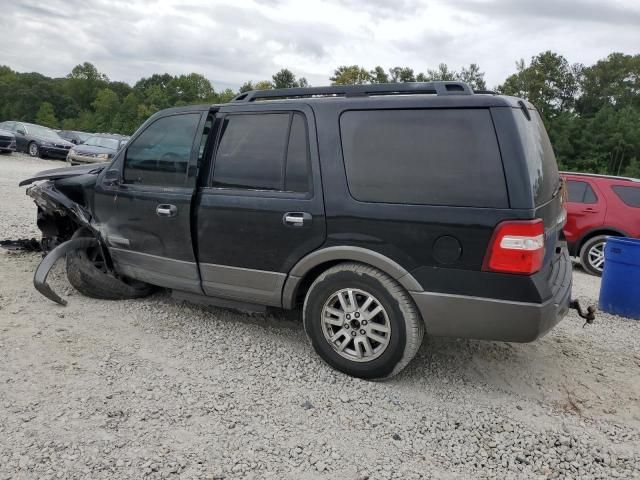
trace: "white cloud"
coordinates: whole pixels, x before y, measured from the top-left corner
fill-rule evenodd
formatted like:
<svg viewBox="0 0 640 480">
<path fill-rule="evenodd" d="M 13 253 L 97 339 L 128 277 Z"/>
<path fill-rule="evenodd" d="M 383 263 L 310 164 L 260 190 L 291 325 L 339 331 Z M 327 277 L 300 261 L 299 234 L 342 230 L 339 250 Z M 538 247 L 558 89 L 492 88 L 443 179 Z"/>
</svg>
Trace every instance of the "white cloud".
<svg viewBox="0 0 640 480">
<path fill-rule="evenodd" d="M 637 54 L 640 43 L 640 4 L 614 0 L 331 0 L 302 2 L 293 0 L 217 0 L 188 4 L 178 0 L 51 0 L 45 4 L 34 0 L 24 0 L 4 3 L 0 20 L 0 63 L 20 71 L 35 71 L 54 76 L 66 75 L 78 62 L 90 61 L 114 80 L 131 82 L 154 73 L 203 73 L 220 89 L 228 86 L 237 87 L 245 81 L 266 79 L 285 66 L 316 85 L 326 84 L 336 66 L 356 63 L 366 67 L 410 66 L 418 73 L 443 62 L 455 69 L 473 62 L 480 64 L 490 86 L 500 83 L 513 71 L 515 61 L 549 49 L 565 55 L 570 62 L 592 63 L 614 51 Z"/>
</svg>

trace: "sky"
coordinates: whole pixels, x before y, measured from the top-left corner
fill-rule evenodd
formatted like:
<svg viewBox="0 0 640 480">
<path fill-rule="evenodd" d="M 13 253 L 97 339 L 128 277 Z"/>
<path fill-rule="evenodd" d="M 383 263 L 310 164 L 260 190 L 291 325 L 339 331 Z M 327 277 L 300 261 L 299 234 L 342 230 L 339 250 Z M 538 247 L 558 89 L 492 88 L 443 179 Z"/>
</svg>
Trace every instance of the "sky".
<svg viewBox="0 0 640 480">
<path fill-rule="evenodd" d="M 562 54 L 572 63 L 591 64 L 614 51 L 640 54 L 640 0 L 254 0 L 47 0 L 0 0 L 0 63 L 19 71 L 35 71 L 54 77 L 67 75 L 75 65 L 88 60 L 112 80 L 134 83 L 140 78 L 156 73 L 181 74 L 195 72 L 205 75 L 218 91 L 230 87 L 236 89 L 247 80 L 265 80 L 282 68 L 287 68 L 316 86 L 327 84 L 336 66 L 357 64 L 369 69 L 381 64 L 386 69 L 395 66 L 410 66 L 418 73 L 446 62 L 454 71 L 471 63 L 479 63 L 489 87 L 494 87 L 515 71 L 515 61 L 549 50 Z"/>
</svg>

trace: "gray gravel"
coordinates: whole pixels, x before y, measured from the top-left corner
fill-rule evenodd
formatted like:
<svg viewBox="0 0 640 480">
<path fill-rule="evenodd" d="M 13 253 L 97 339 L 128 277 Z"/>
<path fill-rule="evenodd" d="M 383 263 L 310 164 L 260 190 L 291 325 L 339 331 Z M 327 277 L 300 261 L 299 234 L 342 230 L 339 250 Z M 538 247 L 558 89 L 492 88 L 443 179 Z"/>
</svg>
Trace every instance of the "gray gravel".
<svg viewBox="0 0 640 480">
<path fill-rule="evenodd" d="M 561 478 L 640 478 L 640 322 L 600 314 L 595 325 L 586 327 L 573 313 L 545 338 L 527 345 L 428 338 L 409 368 L 390 381 L 381 383 L 352 379 L 330 369 L 313 352 L 295 315 L 249 315 L 177 304 L 164 292 L 136 301 L 110 302 L 81 297 L 67 284 L 61 266 L 53 275 L 53 286 L 70 300 L 68 307 L 57 306 L 33 291 L 32 274 L 39 260 L 37 254 L 0 253 L 0 479 L 9 478 L 272 478 L 276 479 Z M 17 181 L 41 169 L 59 167 L 61 163 L 14 155 L 0 157 L 0 239 L 36 235 L 34 206 Z M 599 281 L 575 268 L 575 294 L 592 303 L 597 300 Z"/>
</svg>

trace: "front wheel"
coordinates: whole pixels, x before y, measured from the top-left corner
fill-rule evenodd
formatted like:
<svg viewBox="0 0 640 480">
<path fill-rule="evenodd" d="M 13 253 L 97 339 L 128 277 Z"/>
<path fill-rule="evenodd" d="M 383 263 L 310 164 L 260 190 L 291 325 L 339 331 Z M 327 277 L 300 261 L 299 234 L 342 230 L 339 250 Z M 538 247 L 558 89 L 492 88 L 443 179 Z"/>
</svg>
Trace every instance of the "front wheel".
<svg viewBox="0 0 640 480">
<path fill-rule="evenodd" d="M 38 157 L 39 155 L 39 148 L 36 142 L 30 142 L 28 146 L 28 152 L 31 157 Z"/>
<path fill-rule="evenodd" d="M 580 260 L 581 264 L 585 270 L 592 275 L 601 276 L 604 268 L 604 252 L 607 236 L 603 235 L 599 235 L 589 239 L 585 242 L 580 251 Z"/>
<path fill-rule="evenodd" d="M 315 350 L 329 365 L 351 376 L 367 379 L 389 378 L 402 370 L 417 353 L 424 334 L 424 325 L 421 317 L 408 293 L 391 277 L 373 267 L 356 263 L 345 263 L 334 266 L 320 275 L 311 286 L 307 294 L 303 309 L 303 317 L 305 330 Z"/>
</svg>

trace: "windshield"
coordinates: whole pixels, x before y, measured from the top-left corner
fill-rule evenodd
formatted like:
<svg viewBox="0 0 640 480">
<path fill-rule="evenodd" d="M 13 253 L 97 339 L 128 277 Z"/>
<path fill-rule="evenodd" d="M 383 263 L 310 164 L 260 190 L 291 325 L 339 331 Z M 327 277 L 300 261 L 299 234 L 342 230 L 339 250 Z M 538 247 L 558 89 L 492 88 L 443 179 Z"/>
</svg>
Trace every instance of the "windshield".
<svg viewBox="0 0 640 480">
<path fill-rule="evenodd" d="M 119 140 L 111 138 L 101 137 L 94 136 L 85 141 L 84 145 L 90 146 L 94 146 L 106 148 L 114 150 L 117 150 L 119 146 Z"/>
<path fill-rule="evenodd" d="M 79 139 L 83 142 L 86 142 L 90 137 L 91 139 L 91 134 L 89 134 L 81 132 L 75 132 L 75 133 Z"/>
<path fill-rule="evenodd" d="M 36 136 L 50 139 L 55 140 L 62 140 L 62 138 L 54 131 L 46 127 L 35 125 L 28 125 L 27 128 L 29 134 Z"/>
</svg>

